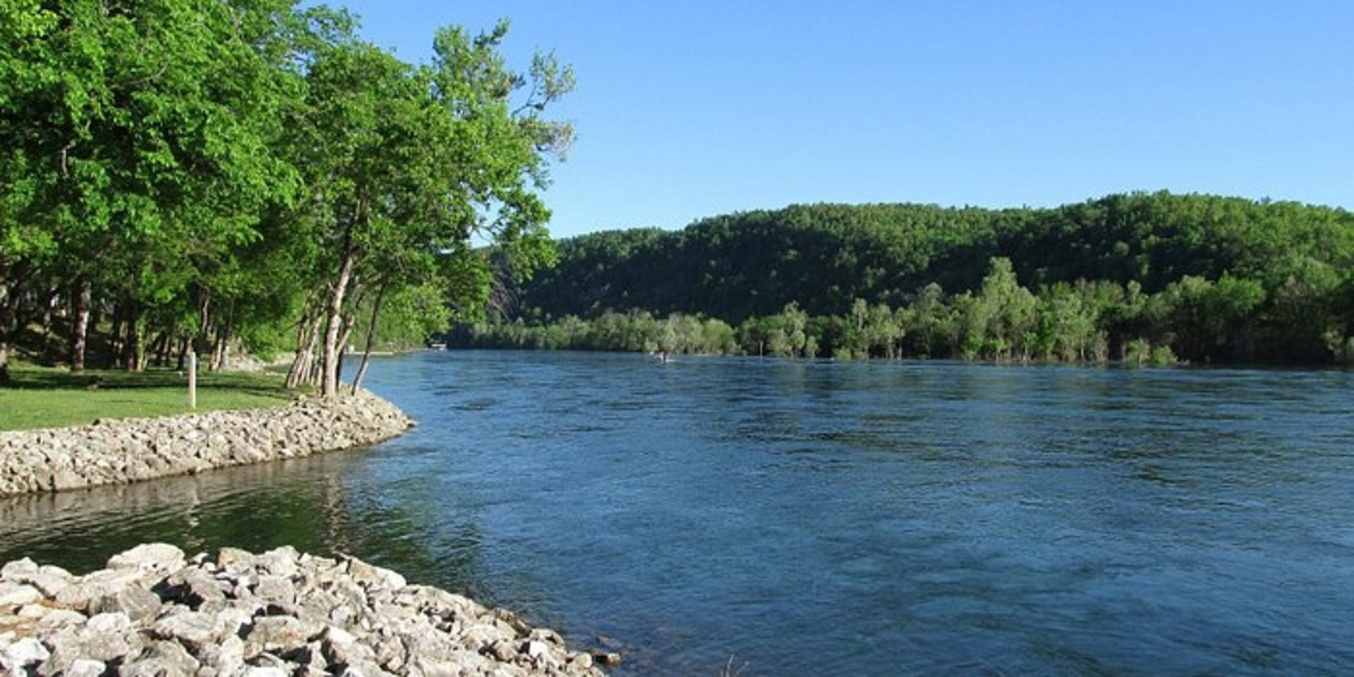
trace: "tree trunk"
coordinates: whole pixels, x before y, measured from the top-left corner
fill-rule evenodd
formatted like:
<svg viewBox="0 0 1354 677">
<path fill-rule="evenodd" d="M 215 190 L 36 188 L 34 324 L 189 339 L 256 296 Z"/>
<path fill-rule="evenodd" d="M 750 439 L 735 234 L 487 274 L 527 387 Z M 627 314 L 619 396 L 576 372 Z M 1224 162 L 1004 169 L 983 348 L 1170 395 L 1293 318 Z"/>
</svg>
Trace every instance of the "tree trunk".
<svg viewBox="0 0 1354 677">
<path fill-rule="evenodd" d="M 308 314 L 309 300 L 302 307 L 302 317 L 297 321 L 294 355 L 285 380 L 285 386 L 290 389 L 298 387 L 301 382 L 303 373 L 306 368 L 306 356 L 312 348 L 314 332 L 312 323 Z"/>
<path fill-rule="evenodd" d="M 72 373 L 84 372 L 90 309 L 92 301 L 92 285 L 88 277 L 82 276 L 76 279 L 76 289 L 72 299 L 74 305 L 73 312 L 73 323 L 71 337 L 70 369 Z"/>
<path fill-rule="evenodd" d="M 124 304 L 116 304 L 113 309 L 109 331 L 106 334 L 108 343 L 105 354 L 111 361 L 110 367 L 119 368 L 125 367 L 124 356 L 126 313 Z M 97 322 L 94 318 L 91 310 L 90 324 L 97 327 Z"/>
<path fill-rule="evenodd" d="M 318 342 L 320 318 L 318 314 L 314 317 L 303 317 L 298 325 L 297 334 L 297 345 L 294 359 L 286 380 L 286 387 L 295 388 L 305 383 L 312 383 L 311 377 L 314 360 L 314 353 Z"/>
<path fill-rule="evenodd" d="M 177 349 L 177 358 L 176 371 L 181 372 L 185 372 L 187 367 L 187 357 L 192 345 L 192 340 L 190 336 L 186 334 L 179 338 Z"/>
<path fill-rule="evenodd" d="M 211 371 L 221 371 L 227 368 L 228 364 L 228 360 L 229 342 L 231 337 L 228 330 L 224 327 L 219 327 L 214 334 L 216 333 L 210 365 Z"/>
<path fill-rule="evenodd" d="M 211 294 L 199 286 L 198 291 L 199 296 L 198 311 L 198 325 L 192 339 L 192 352 L 196 355 L 202 355 L 205 351 L 213 334 L 215 321 L 213 314 Z M 213 368 L 209 360 L 209 369 Z"/>
<path fill-rule="evenodd" d="M 42 320 L 42 353 L 46 356 L 52 352 L 52 341 L 54 317 L 54 309 L 56 305 L 56 298 L 52 295 L 48 295 L 44 297 L 44 308 Z"/>
<path fill-rule="evenodd" d="M 387 285 L 382 284 L 379 288 L 375 297 L 366 333 L 365 344 L 359 368 L 352 384 L 351 392 L 355 394 L 359 391 L 368 368 L 377 323 Z"/>
<path fill-rule="evenodd" d="M 12 332 L 11 326 L 15 324 L 11 317 L 9 299 L 9 286 L 4 277 L 0 277 L 0 385 L 6 384 L 10 381 L 9 368 L 9 338 Z M 0 274 L 4 269 L 0 268 Z"/>
<path fill-rule="evenodd" d="M 153 357 L 153 364 L 163 368 L 168 365 L 173 343 L 173 339 L 170 330 L 160 330 L 151 342 L 148 351 Z"/>
<path fill-rule="evenodd" d="M 229 352 L 229 346 L 233 336 L 232 328 L 233 324 L 234 301 L 227 306 L 223 320 L 213 320 L 215 340 L 211 362 L 211 371 L 220 371 L 228 368 Z M 217 313 L 219 317 L 223 313 Z"/>
<path fill-rule="evenodd" d="M 360 391 L 362 383 L 369 366 L 369 360 L 371 351 L 369 345 L 363 352 L 359 367 L 351 386 L 351 393 L 356 394 Z"/>
<path fill-rule="evenodd" d="M 126 339 L 124 347 L 124 364 L 127 371 L 132 372 L 140 372 L 145 370 L 145 339 L 143 335 L 145 322 L 143 313 L 138 304 L 132 304 L 132 313 L 126 324 Z"/>
<path fill-rule="evenodd" d="M 312 386 L 318 385 L 321 381 L 323 369 L 323 360 L 317 359 L 312 355 L 308 363 L 309 369 L 305 377 L 305 383 Z"/>
<path fill-rule="evenodd" d="M 349 342 L 354 326 L 353 318 L 349 314 L 343 317 L 342 329 L 338 341 L 338 364 L 336 372 L 341 379 L 344 363 L 348 353 Z"/>
<path fill-rule="evenodd" d="M 343 319 L 342 315 L 343 303 L 356 261 L 356 253 L 349 248 L 344 254 L 337 279 L 329 294 L 328 307 L 328 316 L 323 349 L 322 396 L 333 397 L 338 393 L 339 338 L 343 328 Z"/>
</svg>

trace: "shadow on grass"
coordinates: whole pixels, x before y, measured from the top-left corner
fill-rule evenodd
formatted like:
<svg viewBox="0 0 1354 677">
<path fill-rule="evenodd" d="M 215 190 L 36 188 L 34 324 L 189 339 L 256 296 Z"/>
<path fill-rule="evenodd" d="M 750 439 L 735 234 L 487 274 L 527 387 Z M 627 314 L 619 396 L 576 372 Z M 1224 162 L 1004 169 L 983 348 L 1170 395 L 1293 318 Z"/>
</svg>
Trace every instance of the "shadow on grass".
<svg viewBox="0 0 1354 677">
<path fill-rule="evenodd" d="M 1 387 L 12 390 L 57 391 L 96 390 L 100 391 L 121 390 L 182 389 L 187 387 L 189 377 L 185 372 L 169 369 L 149 369 L 143 372 L 97 369 L 74 373 L 64 369 L 34 366 L 26 364 L 10 364 L 10 381 Z M 197 381 L 198 388 L 202 390 L 224 391 L 280 399 L 292 399 L 299 392 L 286 389 L 283 378 L 272 373 L 228 372 L 200 372 Z"/>
</svg>

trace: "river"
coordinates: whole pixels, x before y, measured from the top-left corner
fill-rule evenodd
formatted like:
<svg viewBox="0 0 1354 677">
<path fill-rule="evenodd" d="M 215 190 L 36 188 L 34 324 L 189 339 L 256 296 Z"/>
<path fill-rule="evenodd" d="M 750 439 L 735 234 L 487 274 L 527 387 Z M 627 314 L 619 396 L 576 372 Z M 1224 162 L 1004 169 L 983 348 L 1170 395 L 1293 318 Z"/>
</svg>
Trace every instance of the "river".
<svg viewBox="0 0 1354 677">
<path fill-rule="evenodd" d="M 194 552 L 230 544 L 258 551 L 287 543 L 316 554 L 347 552 L 399 570 L 411 580 L 462 592 L 559 629 L 577 646 L 618 646 L 627 659 L 613 674 L 717 674 L 726 667 L 752 675 L 908 674 L 1275 674 L 1343 672 L 1354 664 L 1354 376 L 1338 371 L 1100 368 L 681 357 L 665 365 L 632 354 L 431 352 L 381 359 L 371 369 L 368 385 L 421 422 L 415 430 L 377 448 L 84 492 L 0 500 L 0 562 L 23 556 L 83 571 L 136 542 L 164 539 Z"/>
</svg>

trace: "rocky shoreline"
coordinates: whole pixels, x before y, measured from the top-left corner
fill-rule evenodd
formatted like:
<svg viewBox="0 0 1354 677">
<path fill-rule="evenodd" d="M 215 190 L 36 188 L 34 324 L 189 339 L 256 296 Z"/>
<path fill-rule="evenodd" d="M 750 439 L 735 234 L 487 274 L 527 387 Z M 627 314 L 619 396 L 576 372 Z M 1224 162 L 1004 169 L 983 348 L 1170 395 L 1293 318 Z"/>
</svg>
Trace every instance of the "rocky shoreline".
<svg viewBox="0 0 1354 677">
<path fill-rule="evenodd" d="M 515 615 L 436 588 L 408 584 L 400 574 L 342 554 L 336 559 L 301 554 L 289 545 L 257 555 L 233 547 L 189 558 L 176 545 L 146 544 L 110 558 L 107 568 L 81 576 L 24 558 L 0 568 L 0 677 L 13 675 L 261 677 L 344 675 L 351 677 L 474 675 L 601 675 L 593 655 L 604 665 L 619 661 L 617 653 L 569 651 L 558 632 L 529 626 Z M 104 421 L 75 427 L 0 432 L 0 496 L 54 492 L 198 473 L 210 469 L 294 458 L 379 443 L 404 432 L 415 423 L 386 400 L 364 392 L 331 398 L 303 398 L 277 408 Z"/>
<path fill-rule="evenodd" d="M 336 675 L 379 677 L 386 675 L 603 675 L 589 653 L 570 651 L 555 631 L 531 627 L 506 610 L 488 608 L 466 598 L 436 588 L 408 584 L 400 574 L 350 557 L 316 557 L 285 547 L 258 554 L 230 548 L 188 559 L 180 548 L 166 544 L 145 544 L 110 558 L 105 569 L 80 576 L 22 558 L 0 568 L 0 674 L 87 677 L 102 675 L 173 675 L 270 677 Z"/>
<path fill-rule="evenodd" d="M 0 432 L 0 496 L 74 489 L 107 484 L 121 484 L 230 466 L 306 456 L 312 454 L 375 444 L 400 434 L 415 423 L 387 401 L 364 391 L 331 398 L 307 397 L 277 408 L 202 413 L 168 417 L 111 420 L 73 427 Z"/>
</svg>

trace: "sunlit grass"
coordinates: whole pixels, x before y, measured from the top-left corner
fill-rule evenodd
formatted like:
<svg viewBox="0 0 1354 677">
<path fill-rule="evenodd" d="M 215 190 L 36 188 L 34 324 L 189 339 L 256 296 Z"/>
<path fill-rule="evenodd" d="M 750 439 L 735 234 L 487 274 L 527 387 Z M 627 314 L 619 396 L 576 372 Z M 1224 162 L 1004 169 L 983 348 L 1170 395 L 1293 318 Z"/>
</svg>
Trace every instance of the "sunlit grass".
<svg viewBox="0 0 1354 677">
<path fill-rule="evenodd" d="M 10 365 L 11 382 L 0 390 L 0 430 L 12 430 L 68 426 L 92 423 L 95 419 L 109 419 L 160 416 L 207 411 L 241 409 L 277 406 L 294 399 L 299 392 L 284 388 L 284 378 L 277 373 L 199 372 L 196 409 L 188 408 L 188 375 L 172 370 L 152 370 L 137 374 L 114 370 L 89 370 L 79 375 L 65 370 L 18 363 Z"/>
</svg>

